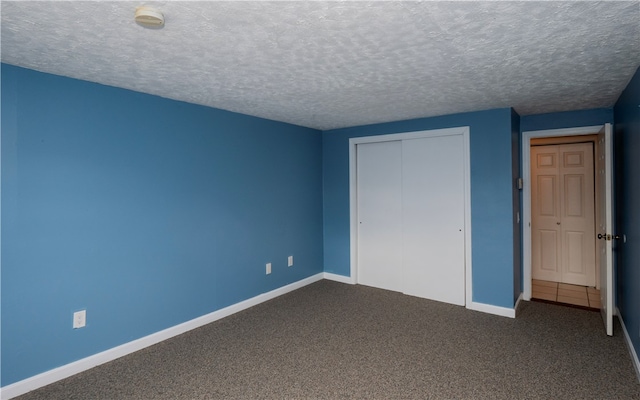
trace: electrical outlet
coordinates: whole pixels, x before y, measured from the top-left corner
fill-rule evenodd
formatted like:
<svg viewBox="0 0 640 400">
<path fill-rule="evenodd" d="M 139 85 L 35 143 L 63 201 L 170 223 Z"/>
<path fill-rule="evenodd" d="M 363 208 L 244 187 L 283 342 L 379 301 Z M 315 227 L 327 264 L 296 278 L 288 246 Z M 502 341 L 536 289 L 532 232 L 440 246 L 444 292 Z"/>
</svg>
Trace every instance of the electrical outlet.
<svg viewBox="0 0 640 400">
<path fill-rule="evenodd" d="M 271 274 L 272 266 L 272 264 L 271 263 L 267 263 L 266 266 L 266 274 Z"/>
<path fill-rule="evenodd" d="M 86 310 L 82 310 L 80 311 L 74 312 L 73 317 L 73 328 L 75 329 L 82 328 L 86 326 Z"/>
<path fill-rule="evenodd" d="M 288 259 L 288 267 L 294 266 L 293 265 L 293 256 L 289 256 Z"/>
</svg>

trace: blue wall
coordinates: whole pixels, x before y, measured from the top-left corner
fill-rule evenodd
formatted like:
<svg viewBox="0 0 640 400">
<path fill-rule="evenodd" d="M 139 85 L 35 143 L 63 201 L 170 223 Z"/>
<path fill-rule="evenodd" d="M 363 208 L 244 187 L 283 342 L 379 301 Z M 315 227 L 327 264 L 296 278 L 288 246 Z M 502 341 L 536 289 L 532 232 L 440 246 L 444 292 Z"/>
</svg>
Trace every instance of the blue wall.
<svg viewBox="0 0 640 400">
<path fill-rule="evenodd" d="M 471 177 L 473 301 L 482 303 L 511 308 L 514 304 L 514 248 L 513 207 L 512 144 L 512 109 L 501 109 L 428 118 L 325 131 L 323 137 L 324 213 L 324 253 L 325 271 L 346 276 L 350 276 L 349 163 L 349 138 L 385 134 L 465 126 L 470 126 Z"/>
<path fill-rule="evenodd" d="M 614 114 L 616 123 L 614 132 L 616 155 L 616 166 L 615 170 L 616 178 L 615 192 L 616 206 L 616 234 L 625 234 L 627 239 L 626 244 L 621 240 L 615 241 L 615 254 L 617 258 L 617 305 L 637 354 L 640 356 L 640 204 L 640 67 L 614 106 Z"/>
<path fill-rule="evenodd" d="M 1 386 L 3 386 L 175 325 L 304 278 L 322 272 L 322 134 L 318 131 L 29 70 L 2 64 L 2 275 L 1 290 L 2 356 Z M 87 328 L 72 330 L 72 312 L 87 308 Z M 295 267 L 286 268 L 287 255 L 295 255 Z M 265 276 L 265 262 L 273 262 L 273 274 Z"/>
<path fill-rule="evenodd" d="M 597 126 L 607 123 L 614 124 L 614 115 L 613 108 L 600 108 L 596 109 L 592 109 L 542 114 L 523 116 L 520 119 L 520 132 L 542 130 L 561 129 L 578 127 Z"/>
<path fill-rule="evenodd" d="M 604 125 L 606 123 L 613 123 L 613 108 L 601 108 L 597 109 L 593 109 L 573 111 L 521 116 L 521 132 L 541 130 L 559 129 L 588 126 Z"/>
</svg>

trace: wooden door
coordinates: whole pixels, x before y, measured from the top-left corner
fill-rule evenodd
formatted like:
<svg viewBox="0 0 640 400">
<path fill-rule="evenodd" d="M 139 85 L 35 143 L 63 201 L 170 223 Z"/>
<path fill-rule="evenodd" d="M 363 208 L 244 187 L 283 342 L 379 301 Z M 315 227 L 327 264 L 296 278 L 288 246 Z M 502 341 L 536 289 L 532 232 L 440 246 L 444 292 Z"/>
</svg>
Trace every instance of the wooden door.
<svg viewBox="0 0 640 400">
<path fill-rule="evenodd" d="M 561 269 L 560 194 L 558 151 L 557 146 L 537 146 L 531 148 L 531 183 L 532 225 L 532 279 L 561 282 Z"/>
<path fill-rule="evenodd" d="M 532 278 L 586 286 L 595 286 L 595 221 L 593 143 L 588 143 L 569 144 L 532 147 L 531 163 L 532 189 Z"/>
</svg>

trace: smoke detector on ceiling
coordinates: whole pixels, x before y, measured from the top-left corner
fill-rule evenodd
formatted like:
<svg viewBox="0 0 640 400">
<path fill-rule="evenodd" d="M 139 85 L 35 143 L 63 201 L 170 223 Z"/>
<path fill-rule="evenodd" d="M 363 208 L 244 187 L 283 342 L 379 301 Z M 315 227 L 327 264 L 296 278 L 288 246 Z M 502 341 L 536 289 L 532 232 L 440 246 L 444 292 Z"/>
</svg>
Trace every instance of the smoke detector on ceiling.
<svg viewBox="0 0 640 400">
<path fill-rule="evenodd" d="M 163 14 L 159 11 L 153 8 L 144 6 L 136 8 L 135 15 L 134 19 L 137 24 L 146 28 L 153 28 L 158 29 L 164 27 L 164 18 Z"/>
</svg>

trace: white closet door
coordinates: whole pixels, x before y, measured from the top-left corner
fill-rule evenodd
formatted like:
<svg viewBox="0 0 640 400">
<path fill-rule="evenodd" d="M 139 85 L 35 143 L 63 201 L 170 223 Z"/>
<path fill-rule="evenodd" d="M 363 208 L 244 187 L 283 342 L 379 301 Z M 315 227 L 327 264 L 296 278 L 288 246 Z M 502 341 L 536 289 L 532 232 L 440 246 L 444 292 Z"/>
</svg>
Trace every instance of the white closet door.
<svg viewBox="0 0 640 400">
<path fill-rule="evenodd" d="M 402 172 L 402 148 L 400 140 L 384 142 L 361 144 L 357 145 L 357 193 L 358 215 L 358 280 L 360 284 L 396 291 L 402 291 L 402 202 L 401 198 Z"/>
<path fill-rule="evenodd" d="M 459 305 L 465 305 L 465 254 L 464 231 L 465 200 L 464 185 L 464 144 L 462 135 L 453 135 L 403 140 L 402 147 L 403 273 L 403 291 L 407 294 Z"/>
</svg>

